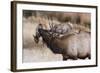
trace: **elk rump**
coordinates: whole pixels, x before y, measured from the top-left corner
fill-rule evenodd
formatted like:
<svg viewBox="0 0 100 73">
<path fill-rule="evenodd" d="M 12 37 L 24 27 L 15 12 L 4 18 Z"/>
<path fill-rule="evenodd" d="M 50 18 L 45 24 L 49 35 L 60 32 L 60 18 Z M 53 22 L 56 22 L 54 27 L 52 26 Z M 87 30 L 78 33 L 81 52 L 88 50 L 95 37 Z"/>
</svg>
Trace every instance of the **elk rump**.
<svg viewBox="0 0 100 73">
<path fill-rule="evenodd" d="M 63 49 L 62 56 L 63 56 L 63 60 L 72 59 L 77 60 L 78 58 L 83 59 L 87 58 L 87 56 L 90 60 L 91 56 L 91 37 L 89 33 L 85 32 L 79 32 L 81 33 L 72 34 L 65 36 L 61 37 L 61 42 L 62 40 L 61 44 Z"/>
</svg>

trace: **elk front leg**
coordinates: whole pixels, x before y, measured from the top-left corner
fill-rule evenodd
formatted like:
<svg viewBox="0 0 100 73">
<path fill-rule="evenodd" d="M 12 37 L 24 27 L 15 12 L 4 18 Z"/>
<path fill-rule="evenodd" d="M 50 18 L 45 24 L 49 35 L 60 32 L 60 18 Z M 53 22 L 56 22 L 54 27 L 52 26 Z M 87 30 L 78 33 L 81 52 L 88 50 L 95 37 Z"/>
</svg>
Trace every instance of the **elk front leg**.
<svg viewBox="0 0 100 73">
<path fill-rule="evenodd" d="M 68 56 L 64 54 L 62 54 L 63 58 L 63 62 L 64 61 L 68 59 Z"/>
</svg>

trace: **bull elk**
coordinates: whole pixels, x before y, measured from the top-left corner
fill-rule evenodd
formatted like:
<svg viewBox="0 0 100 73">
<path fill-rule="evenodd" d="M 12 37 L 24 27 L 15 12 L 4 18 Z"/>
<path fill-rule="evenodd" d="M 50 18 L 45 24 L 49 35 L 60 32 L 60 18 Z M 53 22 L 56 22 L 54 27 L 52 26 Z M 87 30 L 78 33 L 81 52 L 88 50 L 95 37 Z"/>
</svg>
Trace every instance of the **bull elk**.
<svg viewBox="0 0 100 73">
<path fill-rule="evenodd" d="M 68 33 L 65 35 L 61 37 L 55 35 L 55 33 L 49 30 L 44 30 L 46 29 L 39 28 L 38 31 L 39 35 L 43 38 L 43 40 L 46 44 L 48 48 L 49 48 L 54 52 L 52 53 L 58 54 L 62 54 L 63 58 L 63 60 L 71 59 L 76 60 L 79 58 L 79 59 L 83 59 L 87 58 L 91 59 L 91 51 L 90 53 L 91 49 L 91 44 L 90 46 L 91 38 L 90 33 L 83 31 L 81 31 L 78 33 L 71 31 L 74 33 Z"/>
<path fill-rule="evenodd" d="M 60 35 L 66 35 L 64 34 L 72 32 L 72 30 L 75 32 L 83 31 L 86 32 L 91 33 L 90 29 L 85 27 L 81 25 L 73 24 L 69 22 L 63 24 L 59 24 L 53 25 L 53 22 L 51 25 L 49 22 L 50 29 L 46 29 L 49 30 L 52 32 L 57 33 L 58 37 Z M 37 44 L 39 42 L 39 38 L 40 36 L 38 32 L 38 30 L 37 30 L 36 35 L 35 37 L 34 35 L 34 39 Z M 39 28 L 43 28 L 43 25 L 42 27 L 43 24 L 39 24 L 37 29 L 38 29 Z"/>
</svg>

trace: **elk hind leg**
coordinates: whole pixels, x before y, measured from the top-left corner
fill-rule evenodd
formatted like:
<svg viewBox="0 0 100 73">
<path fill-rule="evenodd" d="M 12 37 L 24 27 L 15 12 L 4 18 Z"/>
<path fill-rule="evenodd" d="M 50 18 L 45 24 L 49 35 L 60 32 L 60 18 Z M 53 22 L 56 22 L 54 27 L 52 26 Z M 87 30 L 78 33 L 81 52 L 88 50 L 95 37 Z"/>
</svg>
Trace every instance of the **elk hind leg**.
<svg viewBox="0 0 100 73">
<path fill-rule="evenodd" d="M 89 53 L 88 55 L 88 59 L 91 59 L 91 55 Z"/>
</svg>

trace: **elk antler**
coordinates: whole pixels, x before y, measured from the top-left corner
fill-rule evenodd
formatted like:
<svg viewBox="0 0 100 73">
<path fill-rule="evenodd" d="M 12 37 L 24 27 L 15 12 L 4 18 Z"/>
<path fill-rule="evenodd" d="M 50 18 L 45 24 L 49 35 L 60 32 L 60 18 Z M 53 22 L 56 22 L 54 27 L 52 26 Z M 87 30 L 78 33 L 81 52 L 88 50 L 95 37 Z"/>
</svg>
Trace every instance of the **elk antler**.
<svg viewBox="0 0 100 73">
<path fill-rule="evenodd" d="M 50 29 L 52 28 L 50 21 L 50 18 L 48 17 L 47 16 L 48 22 Z"/>
</svg>

